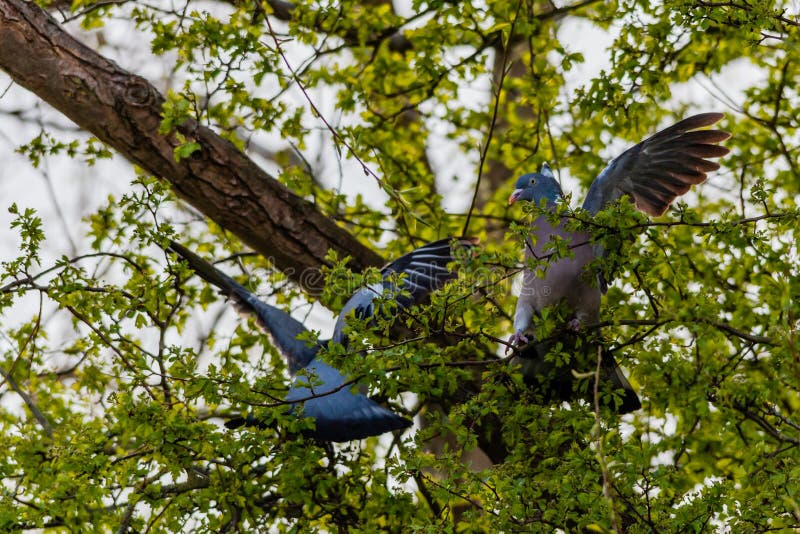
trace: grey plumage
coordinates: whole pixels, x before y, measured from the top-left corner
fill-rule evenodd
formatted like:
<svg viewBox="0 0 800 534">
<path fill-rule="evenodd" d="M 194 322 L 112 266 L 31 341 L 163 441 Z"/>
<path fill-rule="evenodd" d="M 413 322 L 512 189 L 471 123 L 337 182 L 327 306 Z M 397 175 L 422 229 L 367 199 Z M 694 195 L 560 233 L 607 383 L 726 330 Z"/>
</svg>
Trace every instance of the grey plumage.
<svg viewBox="0 0 800 534">
<path fill-rule="evenodd" d="M 627 150 L 611 162 L 592 183 L 582 207 L 590 213 L 595 214 L 613 201 L 626 194 L 630 196 L 639 210 L 651 216 L 661 216 L 675 198 L 687 192 L 691 187 L 706 181 L 706 173 L 719 169 L 720 165 L 704 158 L 714 158 L 726 155 L 730 149 L 715 144 L 729 139 L 730 133 L 717 130 L 697 130 L 703 127 L 713 125 L 725 116 L 720 113 L 704 113 L 687 118 L 657 133 Z"/>
<path fill-rule="evenodd" d="M 198 275 L 216 286 L 232 301 L 239 311 L 255 316 L 257 324 L 271 337 L 273 344 L 286 360 L 291 374 L 295 377 L 286 399 L 305 415 L 315 420 L 314 429 L 306 433 L 310 436 L 325 441 L 350 441 L 408 427 L 411 422 L 374 402 L 361 393 L 353 392 L 345 376 L 317 356 L 320 349 L 328 341 L 320 341 L 312 346 L 296 337 L 307 329 L 285 312 L 261 301 L 239 284 L 204 260 L 178 243 L 172 242 L 169 248 L 183 258 Z M 382 270 L 383 282 L 356 291 L 341 310 L 334 329 L 333 342 L 347 344 L 344 328 L 350 311 L 363 320 L 376 315 L 375 300 L 384 295 L 393 296 L 398 310 L 423 302 L 431 292 L 440 288 L 457 274 L 445 268 L 452 259 L 450 238 L 420 247 L 389 264 Z M 227 425 L 234 428 L 243 424 L 256 425 L 260 424 L 251 416 L 231 420 Z M 476 240 L 471 238 L 457 238 L 458 245 L 467 247 L 475 246 Z M 390 278 L 391 272 L 405 274 L 398 288 Z"/>
<path fill-rule="evenodd" d="M 551 306 L 565 305 L 570 317 L 559 336 L 527 345 L 522 352 L 522 366 L 527 380 L 541 389 L 545 397 L 566 400 L 574 396 L 575 379 L 570 369 L 557 367 L 545 360 L 545 356 L 555 347 L 562 352 L 577 351 L 584 354 L 583 364 L 597 360 L 586 358 L 596 354 L 600 346 L 603 378 L 617 392 L 616 408 L 621 414 L 640 408 L 639 399 L 618 367 L 612 355 L 601 346 L 579 334 L 581 326 L 599 321 L 600 295 L 607 289 L 602 274 L 588 269 L 589 264 L 605 254 L 600 246 L 592 242 L 587 232 L 566 230 L 564 217 L 554 225 L 543 214 L 533 222 L 531 236 L 525 246 L 526 263 L 536 264 L 537 268 L 524 270 L 522 289 L 516 308 L 511 342 L 518 345 L 528 343 L 527 333 L 534 315 Z M 728 138 L 728 133 L 715 130 L 696 130 L 717 123 L 724 115 L 717 113 L 705 113 L 685 119 L 630 148 L 609 163 L 591 185 L 582 207 L 593 215 L 625 195 L 629 196 L 640 211 L 655 216 L 663 214 L 674 199 L 706 179 L 706 173 L 718 169 L 720 165 L 706 159 L 725 155 L 729 150 L 716 144 Z M 544 203 L 552 211 L 563 194 L 549 167 L 545 164 L 540 173 L 521 175 L 508 203 L 525 200 Z M 553 241 L 563 239 L 573 256 L 549 259 L 553 252 Z"/>
<path fill-rule="evenodd" d="M 220 292 L 230 300 L 238 312 L 244 315 L 252 315 L 263 332 L 269 336 L 273 345 L 286 360 L 289 371 L 293 375 L 314 359 L 320 346 L 310 346 L 296 337 L 307 330 L 303 325 L 284 311 L 261 301 L 243 286 L 185 247 L 173 241 L 168 248 L 183 258 L 196 274 L 218 288 Z"/>
</svg>

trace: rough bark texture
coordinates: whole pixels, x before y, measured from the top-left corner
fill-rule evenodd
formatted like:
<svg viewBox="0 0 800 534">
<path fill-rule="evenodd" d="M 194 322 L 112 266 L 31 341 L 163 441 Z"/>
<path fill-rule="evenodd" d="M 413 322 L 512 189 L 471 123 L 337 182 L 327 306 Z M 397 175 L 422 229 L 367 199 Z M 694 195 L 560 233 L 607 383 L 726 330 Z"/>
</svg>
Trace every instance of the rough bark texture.
<svg viewBox="0 0 800 534">
<path fill-rule="evenodd" d="M 311 293 L 321 290 L 320 266 L 324 265 L 327 249 L 335 249 L 341 256 L 351 256 L 353 269 L 382 264 L 382 258 L 318 210 L 309 202 L 296 195 L 260 168 L 231 144 L 200 124 L 187 121 L 180 130 L 187 140 L 198 142 L 201 148 L 189 158 L 176 162 L 173 155 L 178 139 L 158 133 L 163 96 L 146 80 L 127 71 L 83 45 L 63 30 L 54 19 L 34 4 L 20 0 L 0 0 L 0 66 L 17 83 L 26 88 L 149 173 L 169 181 L 179 195 L 223 227 L 234 233 Z"/>
<path fill-rule="evenodd" d="M 165 136 L 158 133 L 163 96 L 146 80 L 127 71 L 80 43 L 63 30 L 54 19 L 34 4 L 18 0 L 0 0 L 0 65 L 14 80 L 151 174 L 167 179 L 180 196 L 266 257 L 312 294 L 321 288 L 320 267 L 325 264 L 324 256 L 330 247 L 353 258 L 352 267 L 358 269 L 382 263 L 382 258 L 320 212 L 309 202 L 297 196 L 264 171 L 232 145 L 207 128 L 193 122 L 184 125 L 180 132 L 188 139 L 199 143 L 202 148 L 189 158 L 176 162 L 172 153 L 179 142 L 174 136 Z M 500 462 L 508 454 L 499 436 L 499 422 L 493 434 L 482 434 L 481 446 L 493 461 Z M 467 384 L 462 399 L 474 393 L 475 384 Z M 471 459 L 484 465 L 486 460 L 476 450 Z M 442 399 L 449 408 L 457 399 Z"/>
</svg>

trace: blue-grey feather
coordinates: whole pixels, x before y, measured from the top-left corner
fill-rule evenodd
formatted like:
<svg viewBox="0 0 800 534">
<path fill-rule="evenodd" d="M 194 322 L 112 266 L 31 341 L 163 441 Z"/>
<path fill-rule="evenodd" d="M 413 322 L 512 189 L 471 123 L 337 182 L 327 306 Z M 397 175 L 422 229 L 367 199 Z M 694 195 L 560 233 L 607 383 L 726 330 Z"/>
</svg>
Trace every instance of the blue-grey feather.
<svg viewBox="0 0 800 534">
<path fill-rule="evenodd" d="M 637 208 L 650 215 L 661 215 L 675 198 L 706 179 L 706 173 L 718 168 L 719 164 L 704 159 L 725 155 L 729 150 L 715 144 L 728 138 L 729 134 L 719 131 L 698 129 L 718 122 L 723 114 L 707 113 L 687 118 L 632 147 L 610 162 L 592 183 L 582 207 L 593 216 L 624 195 L 630 196 Z M 522 288 L 515 313 L 513 343 L 526 341 L 533 316 L 549 306 L 565 303 L 573 316 L 569 323 L 583 325 L 599 320 L 600 295 L 607 290 L 607 280 L 602 272 L 589 273 L 589 266 L 595 259 L 605 257 L 601 243 L 591 243 L 587 232 L 566 230 L 564 217 L 556 226 L 543 214 L 532 223 L 531 238 L 525 245 L 526 260 L 545 263 L 535 268 L 524 269 Z M 553 343 L 538 342 L 526 348 L 523 357 L 523 368 L 527 380 L 550 392 L 553 397 L 565 400 L 572 391 L 573 377 L 567 370 L 558 370 L 544 359 Z M 540 173 L 523 174 L 515 183 L 516 190 L 510 200 L 528 200 L 540 204 L 544 198 L 548 207 L 553 208 L 562 193 L 549 167 L 545 165 Z M 623 391 L 621 404 L 616 407 L 622 413 L 640 408 L 639 399 L 609 353 L 603 349 L 602 363 L 604 380 Z M 571 254 L 565 257 L 546 259 L 550 256 L 548 244 L 553 238 L 565 241 Z M 550 374 L 550 382 L 542 381 L 541 375 Z M 589 343 L 590 350 L 595 352 L 595 345 Z"/>
<path fill-rule="evenodd" d="M 309 364 L 303 372 L 297 376 L 286 398 L 287 401 L 296 403 L 304 416 L 314 418 L 315 424 L 313 435 L 317 439 L 340 442 L 359 439 L 410 426 L 411 421 L 398 415 L 374 402 L 362 394 L 351 390 L 354 385 L 346 384 L 346 378 L 336 369 L 317 358 Z"/>
<path fill-rule="evenodd" d="M 332 366 L 316 357 L 323 342 L 311 345 L 296 338 L 306 330 L 304 326 L 284 311 L 261 301 L 243 286 L 180 244 L 172 242 L 170 248 L 184 258 L 197 274 L 219 288 L 221 292 L 230 298 L 240 312 L 255 315 L 258 324 L 272 337 L 273 344 L 286 359 L 290 372 L 296 375 L 286 399 L 294 404 L 293 409 L 315 420 L 314 430 L 307 432 L 312 438 L 328 441 L 348 441 L 408 427 L 412 422 L 381 406 L 345 384 L 346 377 Z M 375 314 L 375 299 L 385 294 L 396 295 L 397 309 L 420 303 L 433 291 L 440 288 L 456 275 L 445 267 L 453 260 L 450 239 L 444 239 L 421 247 L 388 264 L 382 271 L 384 280 L 371 286 L 361 288 L 352 295 L 341 311 L 334 329 L 333 341 L 346 345 L 347 341 L 344 331 L 347 319 L 351 313 L 362 319 L 368 319 Z M 246 425 L 262 426 L 252 415 L 232 419 L 227 425 L 231 428 Z M 457 238 L 461 247 L 472 247 L 478 241 L 472 238 Z M 397 288 L 389 278 L 390 273 L 401 273 L 404 277 Z M 408 294 L 397 293 L 399 288 Z"/>
</svg>

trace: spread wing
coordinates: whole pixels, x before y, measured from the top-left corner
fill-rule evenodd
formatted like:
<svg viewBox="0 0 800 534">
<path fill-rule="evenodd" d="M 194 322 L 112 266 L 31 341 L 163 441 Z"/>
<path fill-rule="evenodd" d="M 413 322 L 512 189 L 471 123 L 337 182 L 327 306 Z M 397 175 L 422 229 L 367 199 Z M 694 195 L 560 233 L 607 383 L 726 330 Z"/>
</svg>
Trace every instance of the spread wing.
<svg viewBox="0 0 800 534">
<path fill-rule="evenodd" d="M 306 330 L 304 326 L 283 311 L 260 301 L 242 286 L 207 262 L 178 243 L 172 242 L 169 248 L 183 258 L 196 273 L 229 297 L 240 312 L 254 315 L 260 327 L 271 336 L 276 347 L 287 360 L 290 371 L 294 374 L 302 368 L 306 371 L 297 375 L 287 396 L 287 400 L 302 408 L 303 415 L 315 419 L 315 428 L 306 433 L 310 436 L 320 440 L 340 442 L 363 438 L 411 426 L 411 421 L 381 406 L 362 394 L 354 392 L 345 384 L 346 378 L 340 371 L 316 358 L 319 346 L 309 346 L 295 337 Z M 406 273 L 402 286 L 411 296 L 398 296 L 398 305 L 405 307 L 420 302 L 432 291 L 441 287 L 456 275 L 445 268 L 452 259 L 449 238 L 424 246 L 398 259 L 382 270 L 385 277 L 392 272 Z M 361 289 L 347 302 L 336 325 L 334 340 L 343 341 L 344 316 L 352 309 L 364 317 L 372 315 L 374 298 L 383 293 L 385 286 L 390 288 L 393 283 L 387 280 L 376 287 Z M 253 416 L 232 419 L 225 425 L 232 429 L 242 425 L 261 425 Z M 474 246 L 476 239 L 460 238 L 461 246 Z"/>
<path fill-rule="evenodd" d="M 360 393 L 351 392 L 350 386 L 345 385 L 345 378 L 337 369 L 316 358 L 306 368 L 303 374 L 298 375 L 286 399 L 302 406 L 303 415 L 315 419 L 315 428 L 307 434 L 323 441 L 342 442 L 359 439 L 409 427 L 411 421 L 383 407 Z"/>
<path fill-rule="evenodd" d="M 343 387 L 346 379 L 338 370 L 317 359 L 308 365 L 306 370 L 320 385 L 312 386 L 313 381 L 299 374 L 286 399 L 297 401 L 308 399 L 302 402 L 304 414 L 314 418 L 316 426 L 313 435 L 321 439 L 333 441 L 345 441 L 405 428 L 412 422 L 386 409 L 359 393 L 352 393 L 349 387 Z M 447 264 L 454 260 L 451 246 L 452 238 L 431 242 L 399 258 L 382 269 L 383 281 L 355 292 L 342 309 L 334 329 L 333 341 L 341 343 L 347 342 L 343 330 L 351 310 L 363 319 L 371 317 L 376 312 L 374 301 L 386 291 L 395 292 L 394 282 L 388 279 L 392 273 L 402 273 L 401 289 L 409 293 L 396 295 L 397 308 L 406 308 L 422 302 L 431 292 L 440 288 L 458 274 L 447 269 Z M 477 238 L 457 238 L 458 246 L 471 247 L 477 245 Z"/>
<path fill-rule="evenodd" d="M 271 337 L 274 346 L 285 359 L 292 374 L 305 367 L 317 354 L 319 346 L 309 346 L 303 341 L 298 340 L 296 336 L 308 330 L 301 323 L 282 310 L 263 302 L 241 285 L 217 269 L 210 263 L 178 243 L 172 241 L 168 248 L 180 256 L 203 279 L 219 288 L 220 292 L 229 298 L 240 313 L 254 316 L 259 327 Z"/>
<path fill-rule="evenodd" d="M 393 273 L 404 273 L 405 277 L 401 283 L 400 289 L 407 291 L 408 295 L 396 294 L 398 308 L 406 308 L 422 302 L 432 292 L 444 286 L 446 282 L 455 278 L 457 274 L 447 269 L 447 264 L 454 260 L 451 248 L 452 237 L 427 244 L 395 260 L 381 270 L 385 281 L 357 290 L 343 307 L 335 326 L 333 338 L 335 342 L 343 343 L 345 339 L 343 331 L 347 315 L 353 310 L 361 318 L 368 318 L 375 313 L 374 300 L 386 291 L 395 291 L 394 283 L 387 278 Z M 461 237 L 457 238 L 458 246 L 469 248 L 477 246 L 477 238 Z"/>
<path fill-rule="evenodd" d="M 661 216 L 676 197 L 685 193 L 694 185 L 705 182 L 707 173 L 718 169 L 720 164 L 706 159 L 725 156 L 730 150 L 716 144 L 729 138 L 730 134 L 723 131 L 698 129 L 715 124 L 724 117 L 722 113 L 704 113 L 687 118 L 657 133 L 627 150 L 611 162 L 592 183 L 582 207 L 594 215 L 615 200 L 626 194 L 630 196 L 639 210 L 651 216 Z"/>
</svg>

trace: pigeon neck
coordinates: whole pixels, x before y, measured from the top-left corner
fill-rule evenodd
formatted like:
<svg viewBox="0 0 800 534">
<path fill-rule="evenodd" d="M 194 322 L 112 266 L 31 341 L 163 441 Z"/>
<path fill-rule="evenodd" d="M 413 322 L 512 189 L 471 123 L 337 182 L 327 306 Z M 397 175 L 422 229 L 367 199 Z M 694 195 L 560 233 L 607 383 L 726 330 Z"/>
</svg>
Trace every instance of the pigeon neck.
<svg viewBox="0 0 800 534">
<path fill-rule="evenodd" d="M 540 203 L 541 199 L 545 199 L 546 207 L 551 210 L 555 208 L 559 199 L 563 197 L 562 191 L 558 183 L 552 179 L 545 180 L 539 184 L 539 188 L 537 197 L 537 202 Z"/>
<path fill-rule="evenodd" d="M 550 209 L 551 210 L 555 210 L 556 206 L 557 206 L 557 202 L 560 197 L 560 195 L 556 193 L 555 193 L 551 196 L 549 195 L 544 197 L 546 204 L 546 208 Z"/>
</svg>

